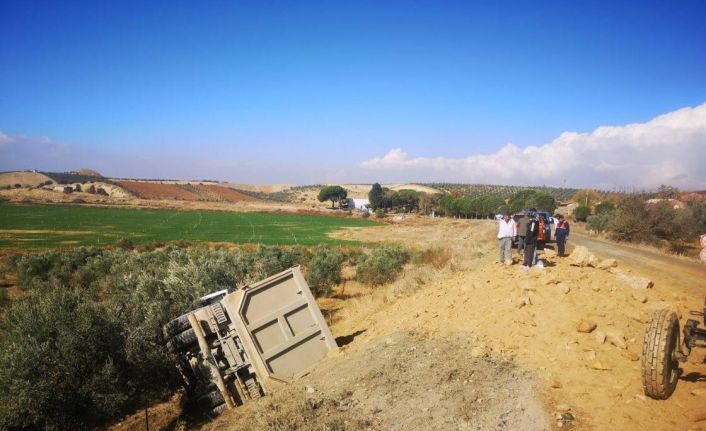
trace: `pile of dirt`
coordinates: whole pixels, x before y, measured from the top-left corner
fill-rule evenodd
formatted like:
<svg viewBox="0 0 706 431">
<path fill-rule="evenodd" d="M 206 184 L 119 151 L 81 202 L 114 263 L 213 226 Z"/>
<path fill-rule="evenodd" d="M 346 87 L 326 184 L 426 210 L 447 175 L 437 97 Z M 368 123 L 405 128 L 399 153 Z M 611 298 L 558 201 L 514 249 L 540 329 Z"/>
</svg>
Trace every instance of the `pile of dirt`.
<svg viewBox="0 0 706 431">
<path fill-rule="evenodd" d="M 532 376 L 509 359 L 475 354 L 476 337 L 467 333 L 455 333 L 432 339 L 422 332 L 398 331 L 383 339 L 376 339 L 357 349 L 346 350 L 325 360 L 309 375 L 292 385 L 280 387 L 267 397 L 223 415 L 206 429 L 221 430 L 288 430 L 293 429 L 372 430 L 432 429 L 439 430 L 480 429 L 506 429 L 543 430 L 548 428 L 549 419 L 536 395 Z"/>
</svg>

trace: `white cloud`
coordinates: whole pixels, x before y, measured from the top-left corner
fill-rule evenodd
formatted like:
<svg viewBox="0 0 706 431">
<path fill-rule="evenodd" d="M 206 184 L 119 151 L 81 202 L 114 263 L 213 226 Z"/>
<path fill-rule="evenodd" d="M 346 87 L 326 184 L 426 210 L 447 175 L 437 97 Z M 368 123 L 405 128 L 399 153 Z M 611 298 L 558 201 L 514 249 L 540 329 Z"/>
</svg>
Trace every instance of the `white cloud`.
<svg viewBox="0 0 706 431">
<path fill-rule="evenodd" d="M 14 138 L 11 137 L 4 133 L 0 130 L 0 146 L 7 145 L 8 145 L 14 142 L 15 141 Z"/>
<path fill-rule="evenodd" d="M 653 188 L 661 184 L 669 184 L 688 189 L 706 189 L 706 103 L 693 108 L 684 108 L 655 118 L 647 122 L 614 127 L 602 126 L 590 133 L 565 132 L 548 144 L 521 148 L 509 143 L 493 154 L 473 155 L 463 158 L 411 158 L 400 148 L 391 149 L 385 156 L 364 161 L 360 167 L 378 175 L 384 181 L 441 181 L 497 184 L 560 185 L 609 189 L 617 188 Z"/>
</svg>

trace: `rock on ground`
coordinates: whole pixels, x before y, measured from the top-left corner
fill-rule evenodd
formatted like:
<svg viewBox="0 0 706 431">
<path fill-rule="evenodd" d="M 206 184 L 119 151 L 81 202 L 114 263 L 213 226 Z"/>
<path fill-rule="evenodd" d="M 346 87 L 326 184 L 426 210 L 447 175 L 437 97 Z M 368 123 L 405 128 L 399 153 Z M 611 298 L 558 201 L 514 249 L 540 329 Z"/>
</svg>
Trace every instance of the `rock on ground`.
<svg viewBox="0 0 706 431">
<path fill-rule="evenodd" d="M 577 331 L 579 332 L 586 333 L 590 333 L 596 329 L 597 325 L 595 322 L 588 320 L 584 319 L 582 320 L 581 320 L 577 326 Z"/>
<path fill-rule="evenodd" d="M 584 267 L 589 266 L 594 267 L 597 263 L 597 259 L 594 254 L 589 251 L 586 247 L 582 246 L 575 247 L 570 256 L 570 264 L 574 266 Z"/>
<path fill-rule="evenodd" d="M 597 268 L 600 269 L 608 269 L 617 267 L 617 261 L 614 259 L 605 259 L 598 263 Z"/>
</svg>

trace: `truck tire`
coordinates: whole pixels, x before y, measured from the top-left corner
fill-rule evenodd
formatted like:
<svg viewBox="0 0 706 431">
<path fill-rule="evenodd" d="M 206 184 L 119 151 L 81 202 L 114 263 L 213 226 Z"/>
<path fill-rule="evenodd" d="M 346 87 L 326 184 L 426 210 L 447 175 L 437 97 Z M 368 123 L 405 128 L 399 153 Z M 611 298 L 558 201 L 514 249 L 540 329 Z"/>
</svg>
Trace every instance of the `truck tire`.
<svg viewBox="0 0 706 431">
<path fill-rule="evenodd" d="M 169 321 L 163 327 L 163 333 L 166 340 L 190 328 L 191 326 L 187 316 L 191 313 L 187 313 Z"/>
<path fill-rule="evenodd" d="M 225 402 L 219 390 L 217 389 L 200 396 L 196 401 L 196 406 L 202 411 L 209 411 L 218 406 L 225 403 Z"/>
<path fill-rule="evenodd" d="M 198 340 L 195 333 L 194 329 L 188 329 L 176 335 L 169 340 L 166 345 L 167 348 L 170 353 L 174 353 L 183 352 L 189 349 L 194 345 L 198 344 Z"/>
<path fill-rule="evenodd" d="M 669 309 L 662 309 L 655 312 L 652 317 L 643 341 L 642 358 L 642 381 L 645 394 L 652 398 L 660 400 L 669 398 L 676 388 L 679 376 L 679 366 L 674 354 L 679 344 L 679 325 L 678 318 L 675 312 Z"/>
<path fill-rule="evenodd" d="M 208 411 L 203 415 L 210 419 L 214 419 L 224 411 L 226 410 L 226 406 L 225 403 L 215 407 Z"/>
</svg>

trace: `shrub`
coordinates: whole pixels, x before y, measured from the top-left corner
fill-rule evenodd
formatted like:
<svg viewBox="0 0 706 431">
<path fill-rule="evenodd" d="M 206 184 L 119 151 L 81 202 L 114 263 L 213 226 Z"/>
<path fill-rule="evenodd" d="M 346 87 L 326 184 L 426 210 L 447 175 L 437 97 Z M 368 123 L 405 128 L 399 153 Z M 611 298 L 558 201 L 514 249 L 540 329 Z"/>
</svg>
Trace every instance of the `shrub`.
<svg viewBox="0 0 706 431">
<path fill-rule="evenodd" d="M 581 205 L 577 207 L 576 207 L 573 212 L 573 217 L 575 221 L 585 222 L 590 214 L 590 208 L 586 206 Z"/>
<path fill-rule="evenodd" d="M 620 202 L 618 211 L 609 226 L 610 238 L 620 241 L 637 242 L 645 242 L 650 240 L 654 237 L 646 218 L 647 210 L 646 205 L 642 198 L 638 196 L 628 196 Z"/>
<path fill-rule="evenodd" d="M 16 301 L 9 309 L 0 334 L 0 392 L 0 428 L 76 429 L 103 422 L 117 414 L 124 406 L 128 399 L 124 391 L 125 371 L 121 329 L 117 322 L 111 319 L 107 309 L 84 292 L 73 291 L 58 285 L 53 285 Z"/>
<path fill-rule="evenodd" d="M 69 194 L 73 193 L 74 189 L 71 186 L 67 186 L 63 188 L 63 193 L 68 194 Z"/>
<path fill-rule="evenodd" d="M 370 211 L 364 211 L 362 214 L 362 218 L 369 218 L 370 216 Z"/>
<path fill-rule="evenodd" d="M 384 209 L 380 208 L 379 207 L 376 211 L 375 209 L 375 214 L 377 218 L 382 218 L 386 217 L 386 213 Z"/>
<path fill-rule="evenodd" d="M 614 211 L 616 208 L 615 204 L 609 201 L 604 201 L 596 205 L 594 210 L 596 215 L 599 215 L 605 213 Z"/>
<path fill-rule="evenodd" d="M 116 246 L 122 249 L 127 250 L 132 250 L 136 247 L 135 246 L 134 242 L 129 238 L 121 238 L 116 242 Z"/>
<path fill-rule="evenodd" d="M 407 263 L 410 257 L 409 252 L 398 246 L 386 246 L 374 250 L 370 255 L 362 259 L 358 264 L 356 270 L 356 279 L 361 282 L 373 285 L 380 285 L 393 280 L 402 269 L 404 264 Z"/>
<path fill-rule="evenodd" d="M 309 262 L 308 269 L 307 280 L 313 292 L 317 296 L 328 296 L 333 285 L 341 282 L 341 272 L 344 256 L 340 253 L 324 248 L 318 248 Z"/>
<path fill-rule="evenodd" d="M 429 248 L 415 253 L 413 257 L 413 262 L 417 264 L 425 264 L 430 265 L 437 269 L 443 268 L 450 261 L 452 254 L 448 248 L 436 247 L 434 248 Z"/>
<path fill-rule="evenodd" d="M 616 211 L 612 211 L 606 212 L 605 211 L 596 215 L 588 216 L 587 221 L 587 228 L 594 231 L 599 232 L 604 232 L 608 230 L 612 221 L 616 216 Z"/>
</svg>

